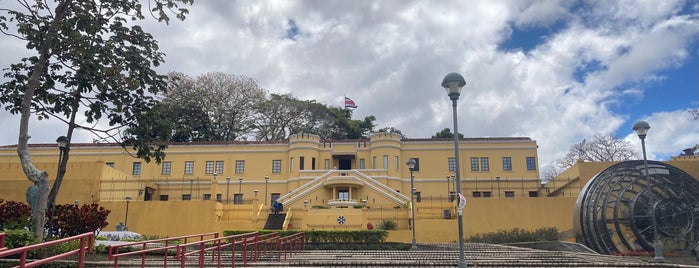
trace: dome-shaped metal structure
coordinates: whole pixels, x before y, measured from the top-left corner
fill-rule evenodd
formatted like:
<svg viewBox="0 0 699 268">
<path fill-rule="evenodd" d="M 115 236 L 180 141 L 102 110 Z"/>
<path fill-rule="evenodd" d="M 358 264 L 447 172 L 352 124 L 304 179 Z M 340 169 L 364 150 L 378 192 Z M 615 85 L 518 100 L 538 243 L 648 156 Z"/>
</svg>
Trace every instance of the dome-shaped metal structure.
<svg viewBox="0 0 699 268">
<path fill-rule="evenodd" d="M 604 170 L 591 179 L 583 188 L 576 202 L 574 220 L 576 232 L 588 247 L 600 253 L 607 254 L 629 251 L 653 251 L 653 211 L 657 225 L 658 238 L 664 250 L 670 252 L 681 252 L 695 247 L 699 242 L 699 182 L 690 175 L 673 166 L 658 161 L 648 161 L 649 181 L 644 176 L 644 162 L 639 160 L 618 163 Z M 650 199 L 649 190 L 655 195 Z"/>
</svg>

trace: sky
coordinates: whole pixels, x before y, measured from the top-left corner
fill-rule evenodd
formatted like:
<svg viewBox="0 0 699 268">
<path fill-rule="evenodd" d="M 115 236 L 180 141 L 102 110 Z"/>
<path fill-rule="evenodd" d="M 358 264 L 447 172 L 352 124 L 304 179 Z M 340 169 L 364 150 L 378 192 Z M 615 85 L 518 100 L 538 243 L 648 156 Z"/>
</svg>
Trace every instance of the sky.
<svg viewBox="0 0 699 268">
<path fill-rule="evenodd" d="M 194 76 L 209 72 L 221 72 L 252 77 L 270 93 L 291 94 L 297 98 L 337 106 L 343 106 L 344 95 L 350 98 L 359 106 L 353 112 L 354 120 L 375 115 L 377 128 L 395 127 L 409 138 L 428 138 L 444 128 L 453 128 L 452 105 L 440 82 L 447 73 L 458 72 L 467 82 L 458 101 L 458 131 L 467 137 L 529 137 L 538 142 L 539 166 L 544 166 L 561 157 L 575 144 L 599 134 L 610 134 L 629 140 L 640 155 L 640 141 L 631 129 L 635 121 L 644 120 L 652 126 L 646 139 L 649 160 L 663 160 L 699 143 L 699 123 L 688 110 L 699 108 L 699 1 L 651 0 L 621 1 L 520 0 L 418 1 L 246 1 L 208 0 L 194 2 L 185 21 L 172 20 L 168 25 L 149 19 L 138 22 L 158 40 L 161 51 L 166 54 L 165 63 L 156 69 L 162 73 L 175 71 Z M 31 143 L 53 143 L 58 136 L 65 135 L 67 127 L 54 119 L 33 122 L 30 128 Z M 0 68 L 5 68 L 28 53 L 23 42 L 3 35 L 0 39 Z M 0 145 L 17 144 L 19 117 L 3 110 L 0 114 Z M 89 132 L 77 133 L 73 142 L 91 142 Z"/>
</svg>

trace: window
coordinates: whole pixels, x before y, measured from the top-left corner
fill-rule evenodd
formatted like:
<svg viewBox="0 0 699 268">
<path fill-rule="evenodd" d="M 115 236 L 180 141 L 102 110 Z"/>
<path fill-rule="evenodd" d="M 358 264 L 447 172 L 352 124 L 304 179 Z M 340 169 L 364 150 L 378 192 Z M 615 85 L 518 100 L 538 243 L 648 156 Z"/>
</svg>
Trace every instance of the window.
<svg viewBox="0 0 699 268">
<path fill-rule="evenodd" d="M 185 165 L 184 174 L 193 174 L 194 168 L 194 162 L 192 161 L 185 161 Z"/>
<path fill-rule="evenodd" d="M 243 194 L 241 193 L 236 193 L 238 194 L 234 194 L 234 204 L 243 204 Z"/>
<path fill-rule="evenodd" d="M 222 194 L 216 194 L 216 201 L 221 202 L 222 202 Z"/>
<path fill-rule="evenodd" d="M 324 169 L 329 170 L 330 168 L 330 159 L 324 159 Z"/>
<path fill-rule="evenodd" d="M 526 160 L 527 170 L 531 171 L 536 170 L 536 162 L 534 157 L 526 157 Z"/>
<path fill-rule="evenodd" d="M 395 169 L 398 170 L 400 169 L 400 166 L 399 157 L 397 156 L 394 157 L 395 161 L 394 160 L 395 164 Z"/>
<path fill-rule="evenodd" d="M 211 194 L 203 194 L 203 200 L 211 200 Z"/>
<path fill-rule="evenodd" d="M 479 169 L 479 164 L 478 157 L 471 157 L 471 171 L 478 171 Z"/>
<path fill-rule="evenodd" d="M 316 159 L 317 158 L 313 157 L 311 163 L 311 170 L 315 170 L 316 168 Z"/>
<path fill-rule="evenodd" d="M 359 159 L 359 169 L 365 169 L 365 159 Z"/>
<path fill-rule="evenodd" d="M 161 170 L 162 175 L 170 175 L 171 173 L 171 162 L 167 161 L 169 162 L 162 162 L 162 172 Z"/>
<path fill-rule="evenodd" d="M 481 171 L 489 171 L 489 158 L 487 157 L 481 157 Z"/>
<path fill-rule="evenodd" d="M 224 161 L 216 161 L 215 165 L 215 173 L 218 174 L 222 174 L 224 170 Z"/>
<path fill-rule="evenodd" d="M 484 191 L 483 193 L 482 191 L 482 196 L 485 197 L 491 197 L 491 192 L 489 191 Z"/>
<path fill-rule="evenodd" d="M 539 196 L 539 192 L 537 191 L 530 191 L 528 193 L 530 198 L 531 197 L 537 197 Z"/>
<path fill-rule="evenodd" d="M 272 160 L 272 173 L 281 173 L 281 160 Z"/>
<path fill-rule="evenodd" d="M 214 172 L 214 161 L 206 161 L 205 166 L 205 174 L 213 174 Z"/>
<path fill-rule="evenodd" d="M 107 162 L 106 165 L 110 167 L 114 168 L 115 164 L 114 162 Z"/>
<path fill-rule="evenodd" d="M 182 196 L 182 200 L 191 200 L 191 195 L 189 194 L 183 194 Z"/>
<path fill-rule="evenodd" d="M 236 162 L 235 173 L 238 174 L 244 173 L 245 163 L 245 161 L 243 160 L 236 160 Z"/>
<path fill-rule="evenodd" d="M 142 163 L 140 162 L 133 162 L 132 176 L 133 175 L 141 175 L 142 169 Z"/>
<path fill-rule="evenodd" d="M 388 155 L 384 155 L 383 158 L 383 169 L 388 169 Z"/>
<path fill-rule="evenodd" d="M 290 159 L 289 170 L 289 172 L 293 172 L 294 159 L 292 156 Z"/>
<path fill-rule="evenodd" d="M 159 198 L 160 201 L 168 201 L 169 197 L 168 195 L 160 195 Z"/>
<path fill-rule="evenodd" d="M 299 170 L 304 170 L 305 168 L 305 157 L 301 156 L 299 159 Z"/>
<path fill-rule="evenodd" d="M 343 200 L 345 201 L 349 200 L 349 190 L 347 189 L 339 189 L 338 192 L 338 198 L 339 200 Z"/>
<path fill-rule="evenodd" d="M 505 197 L 512 198 L 510 197 L 515 197 L 515 192 L 513 191 L 505 191 L 504 194 L 505 192 Z"/>
<path fill-rule="evenodd" d="M 375 155 L 372 159 L 372 168 L 375 169 L 377 168 L 377 160 Z"/>
<path fill-rule="evenodd" d="M 481 197 L 481 192 L 474 191 L 473 193 L 472 191 L 472 196 L 475 197 Z"/>
<path fill-rule="evenodd" d="M 511 157 L 503 157 L 502 160 L 503 170 L 506 171 L 512 171 L 512 166 Z"/>
<path fill-rule="evenodd" d="M 455 158 L 451 157 L 449 157 L 448 160 L 448 170 L 451 171 L 455 171 L 456 169 L 456 162 Z"/>
</svg>

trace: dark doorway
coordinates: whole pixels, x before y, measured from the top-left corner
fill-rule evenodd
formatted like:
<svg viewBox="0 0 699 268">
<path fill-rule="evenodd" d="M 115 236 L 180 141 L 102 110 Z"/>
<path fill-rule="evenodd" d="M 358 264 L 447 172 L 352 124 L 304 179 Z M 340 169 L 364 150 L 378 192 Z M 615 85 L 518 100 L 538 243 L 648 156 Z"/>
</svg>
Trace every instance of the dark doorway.
<svg viewBox="0 0 699 268">
<path fill-rule="evenodd" d="M 151 201 L 155 192 L 155 189 L 150 187 L 145 187 L 144 194 L 144 201 Z"/>
<path fill-rule="evenodd" d="M 347 158 L 343 159 L 338 159 L 339 163 L 339 170 L 350 170 L 351 168 L 351 159 Z"/>
</svg>

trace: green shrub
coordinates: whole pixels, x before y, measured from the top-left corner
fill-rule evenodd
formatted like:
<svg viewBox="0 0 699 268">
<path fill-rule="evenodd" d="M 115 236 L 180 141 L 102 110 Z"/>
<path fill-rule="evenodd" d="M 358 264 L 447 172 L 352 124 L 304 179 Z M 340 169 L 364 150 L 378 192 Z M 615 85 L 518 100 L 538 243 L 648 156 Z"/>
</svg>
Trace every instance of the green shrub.
<svg viewBox="0 0 699 268">
<path fill-rule="evenodd" d="M 383 220 L 381 224 L 377 227 L 377 229 L 384 230 L 395 230 L 397 229 L 397 225 L 395 221 L 389 220 Z"/>
<path fill-rule="evenodd" d="M 315 230 L 310 230 L 305 232 L 306 234 L 306 241 L 313 243 L 361 243 L 365 244 L 374 243 L 383 243 L 388 236 L 388 232 L 384 230 L 367 230 L 345 231 L 316 230 Z"/>
<path fill-rule="evenodd" d="M 6 234 L 5 241 L 5 245 L 8 249 L 17 248 L 33 244 L 36 242 L 36 238 L 31 231 L 22 229 L 23 230 L 6 230 L 2 231 Z"/>
<path fill-rule="evenodd" d="M 516 228 L 509 230 L 502 230 L 492 233 L 474 235 L 467 238 L 467 242 L 478 243 L 504 244 L 506 243 L 531 242 L 540 241 L 555 241 L 559 240 L 559 233 L 555 227 L 548 227 L 546 228 L 540 228 L 532 231 Z"/>
</svg>

